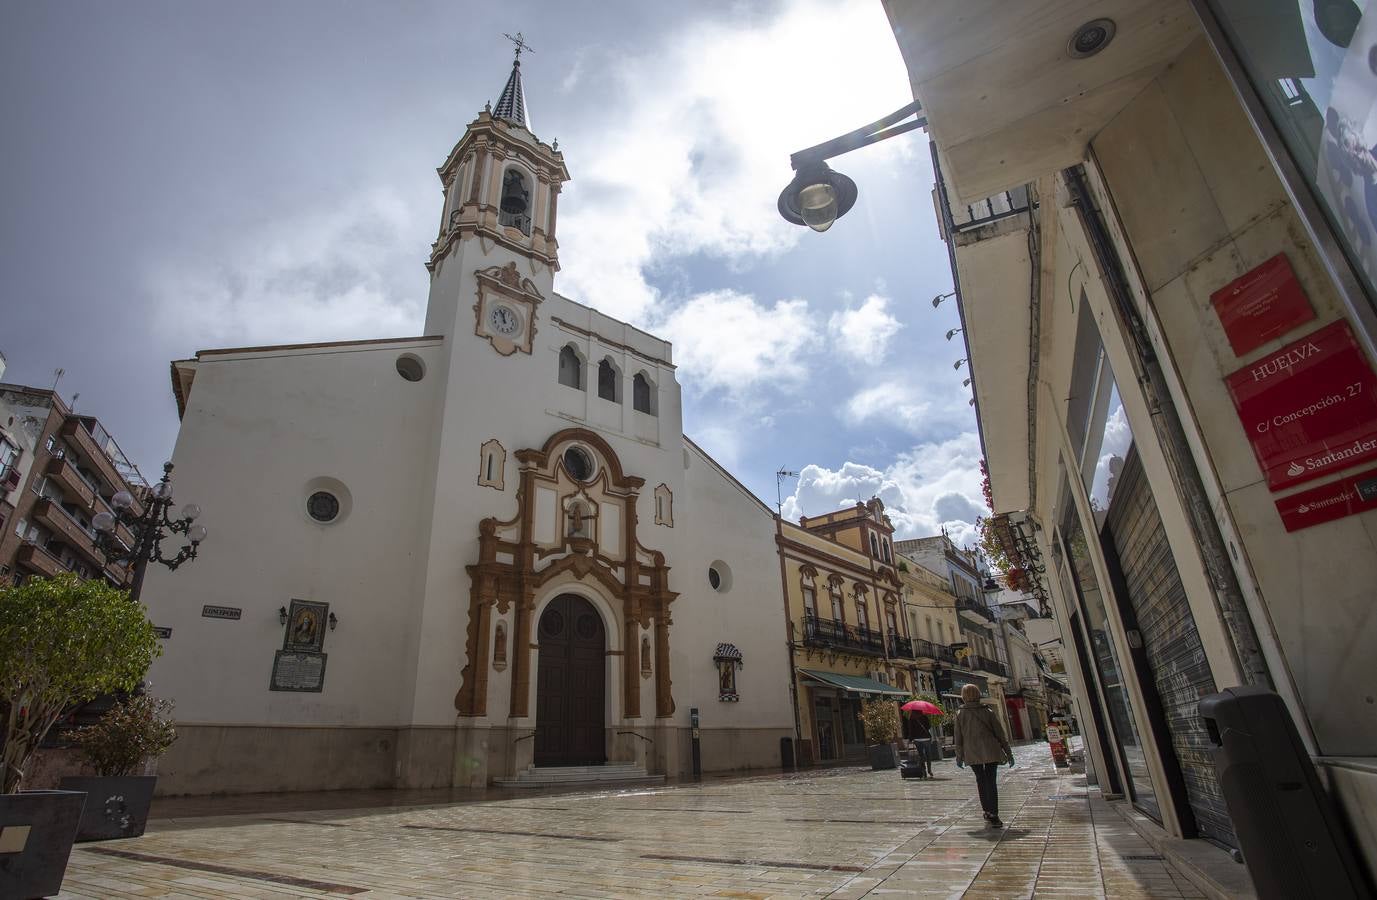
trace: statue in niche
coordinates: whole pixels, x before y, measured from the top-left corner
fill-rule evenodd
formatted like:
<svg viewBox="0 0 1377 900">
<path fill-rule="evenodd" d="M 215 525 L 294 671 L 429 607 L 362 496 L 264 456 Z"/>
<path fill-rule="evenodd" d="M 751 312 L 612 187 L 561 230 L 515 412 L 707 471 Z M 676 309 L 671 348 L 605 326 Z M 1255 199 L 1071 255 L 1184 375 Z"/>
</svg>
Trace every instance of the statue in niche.
<svg viewBox="0 0 1377 900">
<path fill-rule="evenodd" d="M 574 537 L 580 537 L 584 536 L 584 517 L 582 505 L 578 502 L 571 504 L 569 512 L 569 536 Z"/>
<path fill-rule="evenodd" d="M 652 674 L 651 644 L 648 637 L 643 636 L 641 644 L 641 674 L 643 678 L 649 678 Z"/>
<path fill-rule="evenodd" d="M 507 636 L 504 622 L 499 622 L 496 627 L 494 643 L 493 668 L 498 671 L 503 671 L 507 665 Z"/>
</svg>

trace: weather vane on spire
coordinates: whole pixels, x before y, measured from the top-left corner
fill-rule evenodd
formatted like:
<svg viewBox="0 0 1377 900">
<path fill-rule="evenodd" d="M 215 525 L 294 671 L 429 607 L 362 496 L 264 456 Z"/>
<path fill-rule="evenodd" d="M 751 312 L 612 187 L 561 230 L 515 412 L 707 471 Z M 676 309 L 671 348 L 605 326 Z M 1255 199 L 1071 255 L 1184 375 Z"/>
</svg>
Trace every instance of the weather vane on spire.
<svg viewBox="0 0 1377 900">
<path fill-rule="evenodd" d="M 511 41 L 516 45 L 515 54 L 515 63 L 519 65 L 519 59 L 522 51 L 535 52 L 533 48 L 525 42 L 522 32 L 518 31 L 517 35 L 513 37 L 512 35 L 504 33 L 504 37 Z"/>
</svg>

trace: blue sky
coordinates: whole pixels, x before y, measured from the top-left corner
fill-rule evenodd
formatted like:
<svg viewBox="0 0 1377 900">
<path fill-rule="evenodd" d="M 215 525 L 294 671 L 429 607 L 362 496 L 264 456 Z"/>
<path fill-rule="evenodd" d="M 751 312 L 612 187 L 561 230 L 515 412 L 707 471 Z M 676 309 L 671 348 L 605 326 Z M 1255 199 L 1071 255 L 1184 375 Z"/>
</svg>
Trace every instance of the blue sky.
<svg viewBox="0 0 1377 900">
<path fill-rule="evenodd" d="M 937 238 L 927 138 L 919 131 L 834 160 L 861 189 L 855 209 L 824 235 L 785 224 L 773 207 L 789 176 L 788 153 L 875 120 L 912 99 L 880 2 L 506 3 L 496 12 L 476 4 L 323 2 L 210 4 L 133 0 L 119 4 L 8 4 L 0 9 L 0 170 L 8 206 L 0 220 L 0 347 L 10 362 L 7 380 L 47 386 L 61 365 L 63 394 L 100 417 L 146 472 L 169 454 L 177 430 L 167 363 L 206 347 L 419 334 L 427 290 L 423 260 L 437 225 L 440 195 L 434 170 L 476 112 L 502 89 L 512 53 L 501 33 L 522 30 L 536 51 L 522 65 L 534 131 L 545 140 L 558 138 L 573 177 L 560 202 L 561 292 L 675 341 L 687 432 L 771 504 L 779 466 L 804 473 L 787 487 L 786 515 L 812 514 L 879 493 L 904 536 L 931 533 L 943 522 L 962 540 L 981 508 L 974 418 L 953 361 L 963 356 L 950 301 L 934 311 L 929 300 L 952 284 L 944 244 Z"/>
</svg>

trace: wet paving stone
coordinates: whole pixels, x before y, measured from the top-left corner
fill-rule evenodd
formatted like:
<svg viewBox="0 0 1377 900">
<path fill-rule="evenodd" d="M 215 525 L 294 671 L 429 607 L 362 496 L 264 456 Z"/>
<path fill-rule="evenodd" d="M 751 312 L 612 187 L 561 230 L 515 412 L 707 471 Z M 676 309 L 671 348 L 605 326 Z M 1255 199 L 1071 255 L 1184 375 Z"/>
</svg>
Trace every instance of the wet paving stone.
<svg viewBox="0 0 1377 900">
<path fill-rule="evenodd" d="M 623 790 L 591 790 L 580 793 L 424 797 L 374 792 L 338 793 L 319 805 L 291 798 L 216 798 L 162 803 L 163 814 L 141 838 L 75 848 L 61 898 L 214 897 L 669 897 L 790 898 L 794 897 L 1073 898 L 1195 898 L 1200 893 L 1076 776 L 1052 767 L 1045 745 L 1018 748 L 1019 766 L 999 771 L 1002 830 L 988 829 L 979 812 L 973 777 L 946 761 L 931 781 L 901 780 L 895 771 L 845 768 Z"/>
</svg>

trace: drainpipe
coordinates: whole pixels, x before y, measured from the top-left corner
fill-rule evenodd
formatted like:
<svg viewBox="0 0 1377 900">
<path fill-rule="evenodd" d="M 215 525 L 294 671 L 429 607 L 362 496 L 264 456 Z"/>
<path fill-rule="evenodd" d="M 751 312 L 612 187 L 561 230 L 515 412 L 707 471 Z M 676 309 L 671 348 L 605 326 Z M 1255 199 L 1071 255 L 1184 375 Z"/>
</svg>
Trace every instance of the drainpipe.
<svg viewBox="0 0 1377 900">
<path fill-rule="evenodd" d="M 1165 388 L 1166 380 L 1144 324 L 1132 300 L 1127 278 L 1099 209 L 1095 206 L 1082 166 L 1075 166 L 1062 171 L 1093 253 L 1106 282 L 1105 287 L 1118 323 L 1128 337 L 1136 377 L 1148 402 L 1151 420 L 1188 518 L 1210 582 L 1216 609 L 1230 637 L 1233 658 L 1244 683 L 1274 687 L 1226 547 L 1170 393 Z"/>
</svg>

